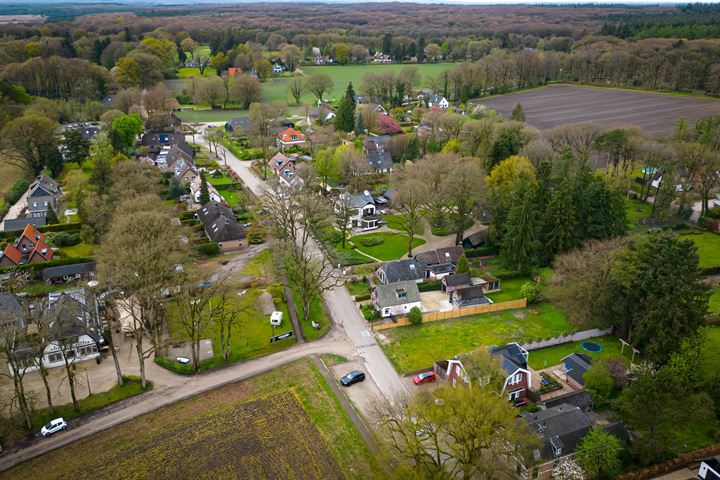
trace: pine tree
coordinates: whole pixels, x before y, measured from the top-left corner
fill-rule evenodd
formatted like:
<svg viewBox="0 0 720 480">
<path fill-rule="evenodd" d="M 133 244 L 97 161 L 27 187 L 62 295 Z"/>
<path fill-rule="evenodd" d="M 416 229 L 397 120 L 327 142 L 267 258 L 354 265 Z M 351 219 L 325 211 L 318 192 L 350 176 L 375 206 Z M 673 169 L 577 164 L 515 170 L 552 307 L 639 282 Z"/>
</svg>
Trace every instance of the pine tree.
<svg viewBox="0 0 720 480">
<path fill-rule="evenodd" d="M 455 271 L 455 274 L 467 273 L 471 273 L 470 272 L 468 261 L 466 256 L 464 252 L 458 260 Z"/>
<path fill-rule="evenodd" d="M 47 225 L 51 225 L 58 224 L 59 220 L 56 213 L 52 207 L 50 206 L 49 205 L 46 214 L 46 223 Z"/>
<path fill-rule="evenodd" d="M 364 133 L 365 129 L 362 113 L 358 114 L 355 130 L 356 135 L 361 135 Z"/>
<path fill-rule="evenodd" d="M 355 95 L 351 81 L 348 85 L 345 96 L 341 100 L 337 113 L 335 121 L 335 127 L 339 130 L 349 132 L 353 130 L 355 121 Z"/>
<path fill-rule="evenodd" d="M 420 155 L 419 143 L 417 137 L 418 136 L 413 136 L 409 141 L 403 153 L 402 158 L 403 161 L 411 161 L 417 159 Z"/>
<path fill-rule="evenodd" d="M 522 103 L 518 103 L 511 113 L 510 119 L 516 121 L 524 122 L 525 120 L 525 116 L 523 108 L 521 104 Z"/>
<path fill-rule="evenodd" d="M 539 233 L 538 214 L 536 206 L 536 191 L 528 174 L 523 174 L 516 179 L 513 188 L 513 197 L 518 200 L 511 208 L 505 223 L 506 232 L 502 240 L 502 259 L 507 267 L 523 273 L 529 272 L 532 267 L 536 262 L 538 248 L 540 244 L 538 240 Z"/>
<path fill-rule="evenodd" d="M 210 202 L 209 190 L 206 178 L 203 172 L 201 172 L 201 181 L 200 192 L 199 203 L 204 206 L 206 203 Z"/>
<path fill-rule="evenodd" d="M 556 254 L 565 252 L 574 246 L 576 242 L 575 232 L 576 218 L 575 210 L 573 205 L 572 192 L 567 177 L 553 193 L 549 204 L 545 213 L 544 232 L 547 260 L 549 260 Z"/>
</svg>

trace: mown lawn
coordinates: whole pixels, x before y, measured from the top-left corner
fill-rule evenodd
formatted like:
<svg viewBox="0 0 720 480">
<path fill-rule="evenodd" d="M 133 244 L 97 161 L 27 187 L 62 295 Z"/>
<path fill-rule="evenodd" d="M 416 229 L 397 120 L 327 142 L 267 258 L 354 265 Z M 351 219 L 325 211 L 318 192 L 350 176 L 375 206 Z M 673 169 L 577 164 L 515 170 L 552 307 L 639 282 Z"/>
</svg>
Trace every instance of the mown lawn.
<svg viewBox="0 0 720 480">
<path fill-rule="evenodd" d="M 107 391 L 93 394 L 77 401 L 81 411 L 75 412 L 72 403 L 63 405 L 56 405 L 54 412 L 48 408 L 33 411 L 30 416 L 33 426 L 33 431 L 39 431 L 41 427 L 53 419 L 61 417 L 67 421 L 78 416 L 109 405 L 119 401 L 148 391 L 153 388 L 152 382 L 148 382 L 147 389 L 142 388 L 139 377 L 124 377 L 125 383 L 123 387 L 116 385 Z M 25 437 L 27 433 L 23 427 L 24 423 L 18 418 L 6 433 L 5 440 L 11 442 Z"/>
<path fill-rule="evenodd" d="M 175 113 L 184 123 L 226 122 L 232 118 L 248 114 L 246 110 L 228 109 L 224 110 L 218 109 L 214 110 L 208 109 L 202 110 L 182 110 Z"/>
<path fill-rule="evenodd" d="M 699 267 L 702 269 L 718 266 L 720 266 L 720 235 L 708 232 L 694 232 L 681 235 L 681 238 L 690 239 L 696 243 L 698 249 L 699 259 Z"/>
<path fill-rule="evenodd" d="M 62 253 L 69 257 L 83 257 L 85 258 L 93 256 L 99 245 L 90 244 L 83 242 L 76 245 L 64 247 L 60 249 Z"/>
<path fill-rule="evenodd" d="M 352 236 L 350 239 L 354 244 L 358 250 L 380 260 L 385 261 L 395 260 L 407 255 L 408 239 L 406 235 L 398 233 L 379 232 Z M 384 241 L 378 245 L 370 246 L 366 246 L 361 243 L 361 239 L 366 239 L 372 237 L 377 237 Z M 413 241 L 413 248 L 417 247 L 425 243 L 425 240 L 416 237 Z"/>
<path fill-rule="evenodd" d="M 178 69 L 177 76 L 180 78 L 185 78 L 205 76 L 216 75 L 216 69 L 207 67 L 201 75 L 199 68 L 182 68 Z"/>
<path fill-rule="evenodd" d="M 602 337 L 594 338 L 531 351 L 529 353 L 528 363 L 534 369 L 541 369 L 559 364 L 562 358 L 573 353 L 583 353 L 595 358 L 605 358 L 621 356 L 620 349 L 621 345 L 619 339 L 613 335 L 607 335 Z M 603 347 L 603 351 L 597 353 L 585 351 L 580 345 L 586 341 L 590 341 L 598 343 Z M 629 361 L 632 355 L 631 351 L 625 347 L 625 356 Z"/>
<path fill-rule="evenodd" d="M 445 359 L 486 346 L 499 345 L 512 341 L 522 342 L 542 338 L 547 338 L 577 330 L 576 326 L 570 323 L 562 313 L 550 304 L 544 304 L 537 307 L 470 316 L 452 320 L 432 322 L 419 326 L 399 327 L 381 332 L 390 340 L 382 346 L 391 362 L 400 373 L 411 371 L 432 366 L 435 361 Z"/>
<path fill-rule="evenodd" d="M 213 433 L 196 430 L 199 424 L 212 425 L 207 419 L 232 412 L 234 407 L 247 402 L 290 392 L 296 398 L 319 432 L 324 441 L 319 450 L 329 450 L 347 478 L 354 480 L 384 478 L 383 473 L 376 458 L 371 453 L 318 370 L 308 359 L 303 359 L 249 379 L 228 385 L 167 406 L 56 450 L 0 474 L 1 479 L 34 478 L 58 479 L 63 478 L 95 478 L 98 471 L 108 471 L 108 478 L 122 476 L 123 462 L 127 462 L 133 448 L 142 445 L 151 446 L 160 443 L 167 445 L 166 456 L 178 462 L 205 461 L 219 477 L 231 476 L 237 463 L 251 461 L 252 455 L 228 456 L 215 459 L 211 449 L 196 449 L 178 450 L 178 446 L 187 443 L 187 434 L 205 438 Z M 283 460 L 282 452 L 294 452 L 293 445 L 272 445 L 263 447 L 259 442 L 255 448 L 279 448 L 278 459 Z M 293 459 L 291 454 L 286 461 L 291 465 L 303 460 Z M 258 412 L 257 421 L 263 422 L 262 412 Z M 118 463 L 107 463 L 114 460 Z"/>
<path fill-rule="evenodd" d="M 521 287 L 526 283 L 533 280 L 527 278 L 517 278 L 505 280 L 501 280 L 500 285 L 501 291 L 494 293 L 489 293 L 485 295 L 495 303 L 503 302 L 522 298 L 520 292 Z"/>
<path fill-rule="evenodd" d="M 321 336 L 327 332 L 330 325 L 330 321 L 323 307 L 323 302 L 319 299 L 312 302 L 310 309 L 310 313 L 307 321 L 304 320 L 304 310 L 299 296 L 293 291 L 293 298 L 297 311 L 298 318 L 302 325 L 302 329 L 306 340 L 313 340 Z M 320 325 L 320 329 L 315 329 L 312 325 L 312 321 L 314 321 Z"/>
<path fill-rule="evenodd" d="M 711 295 L 709 299 L 708 312 L 715 314 L 720 314 L 720 285 L 714 287 L 711 291 Z"/>
<path fill-rule="evenodd" d="M 285 349 L 296 342 L 294 337 L 273 343 L 269 341 L 270 337 L 291 330 L 288 311 L 284 301 L 276 302 L 276 308 L 283 312 L 283 323 L 280 327 L 276 327 L 274 333 L 269 321 L 269 316 L 262 314 L 257 305 L 257 300 L 261 293 L 261 289 L 248 289 L 244 295 L 238 297 L 236 307 L 246 309 L 240 313 L 237 321 L 232 330 L 230 349 L 231 353 L 228 361 L 223 361 L 218 328 L 212 324 L 207 330 L 203 338 L 213 338 L 213 358 L 202 362 L 200 369 L 204 370 L 212 368 L 225 363 L 230 363 L 276 352 Z M 179 320 L 179 313 L 176 305 L 170 303 L 166 311 L 169 337 L 178 342 L 187 341 L 188 337 Z"/>
<path fill-rule="evenodd" d="M 401 216 L 393 214 L 386 214 L 382 217 L 387 223 L 388 221 L 387 227 L 396 230 L 403 231 L 401 220 Z M 424 225 L 420 225 L 415 231 L 415 235 L 424 235 Z"/>
<path fill-rule="evenodd" d="M 632 231 L 640 228 L 640 221 L 650 216 L 652 211 L 652 205 L 649 203 L 631 199 L 626 202 L 626 218 L 629 230 Z"/>
</svg>

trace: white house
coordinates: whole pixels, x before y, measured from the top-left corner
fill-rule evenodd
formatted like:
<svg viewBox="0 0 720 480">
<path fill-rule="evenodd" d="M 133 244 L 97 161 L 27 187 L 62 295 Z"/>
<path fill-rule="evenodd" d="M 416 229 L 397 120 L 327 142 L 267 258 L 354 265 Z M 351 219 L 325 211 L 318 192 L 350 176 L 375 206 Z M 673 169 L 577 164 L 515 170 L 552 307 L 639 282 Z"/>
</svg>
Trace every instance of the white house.
<svg viewBox="0 0 720 480">
<path fill-rule="evenodd" d="M 355 230 L 364 231 L 373 230 L 379 228 L 380 217 L 377 211 L 376 205 L 373 198 L 367 190 L 362 193 L 353 195 L 346 192 L 341 194 L 338 198 L 335 204 L 335 209 L 336 213 L 342 212 L 346 207 L 353 211 L 348 220 L 348 227 Z"/>
<path fill-rule="evenodd" d="M 435 95 L 428 99 L 428 107 L 431 108 L 436 107 L 444 110 L 445 109 L 449 108 L 449 103 L 447 99 L 443 96 L 439 96 Z"/>
<path fill-rule="evenodd" d="M 33 305 L 33 309 L 46 309 L 49 316 L 47 327 L 50 341 L 45 349 L 41 358 L 33 358 L 31 351 L 28 347 L 21 345 L 16 346 L 16 355 L 22 359 L 21 363 L 27 373 L 38 369 L 37 363 L 41 362 L 47 368 L 64 366 L 66 356 L 69 364 L 94 359 L 100 356 L 99 350 L 104 343 L 102 336 L 102 321 L 99 314 L 97 300 L 94 295 L 83 288 L 50 293 L 45 302 Z M 33 324 L 24 325 L 24 320 L 20 319 L 19 328 L 24 328 L 30 331 L 38 327 Z"/>
<path fill-rule="evenodd" d="M 190 188 L 192 197 L 195 203 L 201 203 L 200 197 L 201 193 L 202 178 L 200 176 L 196 176 L 190 183 Z M 207 182 L 208 190 L 210 201 L 219 203 L 224 201 L 222 197 L 214 186 L 209 182 Z"/>
<path fill-rule="evenodd" d="M 419 290 L 416 281 L 411 280 L 382 285 L 378 285 L 372 288 L 371 299 L 373 305 L 383 318 L 399 315 L 407 315 L 413 307 L 417 307 L 423 309 Z"/>
</svg>

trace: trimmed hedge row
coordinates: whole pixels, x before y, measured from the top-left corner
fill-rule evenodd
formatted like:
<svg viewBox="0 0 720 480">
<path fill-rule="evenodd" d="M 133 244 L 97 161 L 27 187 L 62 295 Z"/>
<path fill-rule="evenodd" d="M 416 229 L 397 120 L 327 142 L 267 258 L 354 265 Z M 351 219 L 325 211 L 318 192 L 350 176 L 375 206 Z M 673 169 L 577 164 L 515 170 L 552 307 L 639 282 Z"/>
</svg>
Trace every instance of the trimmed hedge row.
<svg viewBox="0 0 720 480">
<path fill-rule="evenodd" d="M 47 262 L 34 263 L 0 268 L 0 272 L 5 272 L 14 270 L 23 271 L 29 271 L 31 272 L 44 269 L 46 268 L 81 263 L 91 262 L 95 259 L 88 257 L 61 257 L 61 258 Z"/>
<path fill-rule="evenodd" d="M 369 300 L 371 298 L 371 294 L 369 293 L 364 293 L 366 294 L 361 294 L 354 296 L 354 300 L 357 302 Z"/>
<path fill-rule="evenodd" d="M 498 253 L 497 247 L 491 246 L 486 247 L 481 247 L 469 249 L 465 249 L 464 251 L 467 258 L 474 258 L 483 256 L 487 256 L 494 255 Z"/>
<path fill-rule="evenodd" d="M 418 289 L 420 292 L 424 292 L 440 290 L 441 288 L 442 283 L 439 279 L 435 281 L 429 281 L 424 283 L 418 284 Z"/>
</svg>

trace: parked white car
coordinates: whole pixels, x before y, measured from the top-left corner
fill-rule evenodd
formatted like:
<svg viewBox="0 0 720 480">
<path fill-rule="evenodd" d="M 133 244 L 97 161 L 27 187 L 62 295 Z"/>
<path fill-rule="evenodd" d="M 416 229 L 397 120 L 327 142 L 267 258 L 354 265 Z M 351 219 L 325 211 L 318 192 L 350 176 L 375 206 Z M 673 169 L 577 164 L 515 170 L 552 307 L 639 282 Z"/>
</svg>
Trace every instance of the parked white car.
<svg viewBox="0 0 720 480">
<path fill-rule="evenodd" d="M 62 418 L 58 418 L 50 421 L 49 423 L 42 427 L 41 432 L 40 432 L 43 437 L 48 436 L 61 430 L 67 429 L 67 425 L 66 421 Z"/>
</svg>

